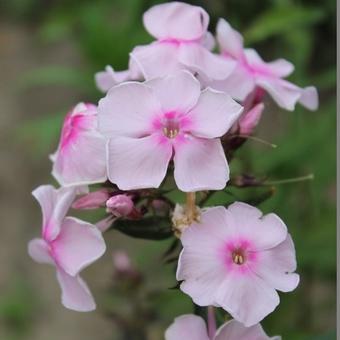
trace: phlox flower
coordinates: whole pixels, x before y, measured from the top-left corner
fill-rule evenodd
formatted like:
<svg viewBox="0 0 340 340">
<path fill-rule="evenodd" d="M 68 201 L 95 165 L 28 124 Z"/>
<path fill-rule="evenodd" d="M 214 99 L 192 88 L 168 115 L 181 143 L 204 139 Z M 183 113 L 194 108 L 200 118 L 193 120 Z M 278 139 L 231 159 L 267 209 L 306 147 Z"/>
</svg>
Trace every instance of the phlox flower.
<svg viewBox="0 0 340 340">
<path fill-rule="evenodd" d="M 65 307 L 71 309 L 78 311 L 90 311 L 95 309 L 95 303 L 87 285 L 79 275 L 79 272 L 102 256 L 106 248 L 103 238 L 100 232 L 97 228 L 90 224 L 73 217 L 65 217 L 77 193 L 78 188 L 64 188 L 56 189 L 52 186 L 47 185 L 36 188 L 32 193 L 41 206 L 43 219 L 41 238 L 37 238 L 30 241 L 28 247 L 28 251 L 30 255 L 36 262 L 49 264 L 55 266 L 58 280 L 62 293 L 62 302 Z"/>
<path fill-rule="evenodd" d="M 194 76 L 186 71 L 178 71 L 173 75 L 163 78 L 157 78 L 144 83 L 132 82 L 124 83 L 110 89 L 105 98 L 101 99 L 98 106 L 99 120 L 99 129 L 109 140 L 107 146 L 107 160 L 108 176 L 111 182 L 117 184 L 120 189 L 125 190 L 159 187 L 166 174 L 169 162 L 172 158 L 174 162 L 174 175 L 178 188 L 183 191 L 194 191 L 210 189 L 222 189 L 225 185 L 229 178 L 229 169 L 219 137 L 225 134 L 242 112 L 242 107 L 227 94 L 208 89 L 201 92 L 200 84 Z"/>
<path fill-rule="evenodd" d="M 212 305 L 222 307 L 236 319 L 248 327 L 256 324 L 275 309 L 279 302 L 279 296 L 276 290 L 287 292 L 294 290 L 299 282 L 299 275 L 295 273 L 296 267 L 295 249 L 291 238 L 283 221 L 273 213 L 263 216 L 260 210 L 245 203 L 236 202 L 227 209 L 223 207 L 216 207 L 205 210 L 201 215 L 200 222 L 194 223 L 184 231 L 181 237 L 183 249 L 179 259 L 177 273 L 177 280 L 182 282 L 180 287 L 182 291 L 189 295 L 195 303 L 201 306 Z"/>
<path fill-rule="evenodd" d="M 101 136 L 97 130 L 97 107 L 92 104 L 79 103 L 69 112 L 65 118 L 57 151 L 51 157 L 53 164 L 52 173 L 61 186 L 79 185 L 104 182 L 106 178 L 105 149 L 105 139 Z"/>
<path fill-rule="evenodd" d="M 179 69 L 186 69 L 199 74 L 204 78 L 220 80 L 226 78 L 231 72 L 235 65 L 233 61 L 227 60 L 210 52 L 215 43 L 213 37 L 207 30 L 209 22 L 209 15 L 203 8 L 179 2 L 173 2 L 154 6 L 144 13 L 143 20 L 145 29 L 157 40 L 149 45 L 138 46 L 131 52 L 130 56 L 132 61 L 137 64 L 146 79 L 167 75 Z"/>
<path fill-rule="evenodd" d="M 206 325 L 204 321 L 201 317 L 195 315 L 187 314 L 176 318 L 173 324 L 165 331 L 165 340 L 180 340 L 184 339 L 201 340 L 279 340 L 282 338 L 278 336 L 272 337 L 268 337 L 259 323 L 250 327 L 246 327 L 241 323 L 235 320 L 230 320 L 221 326 L 213 337 L 209 337 Z"/>
<path fill-rule="evenodd" d="M 305 88 L 301 88 L 282 78 L 284 78 L 290 75 L 294 70 L 294 66 L 289 62 L 283 59 L 279 59 L 271 62 L 265 62 L 254 49 L 243 48 L 243 39 L 240 33 L 233 29 L 225 19 L 220 19 L 217 26 L 217 40 L 222 54 L 226 60 L 236 61 L 237 65 L 229 77 L 222 81 L 217 81 L 209 85 L 215 88 L 227 92 L 234 98 L 238 100 L 243 101 L 256 87 L 260 87 L 268 92 L 279 106 L 290 111 L 294 110 L 296 103 L 298 102 L 310 110 L 316 110 L 318 106 L 318 96 L 315 87 L 311 86 Z"/>
</svg>

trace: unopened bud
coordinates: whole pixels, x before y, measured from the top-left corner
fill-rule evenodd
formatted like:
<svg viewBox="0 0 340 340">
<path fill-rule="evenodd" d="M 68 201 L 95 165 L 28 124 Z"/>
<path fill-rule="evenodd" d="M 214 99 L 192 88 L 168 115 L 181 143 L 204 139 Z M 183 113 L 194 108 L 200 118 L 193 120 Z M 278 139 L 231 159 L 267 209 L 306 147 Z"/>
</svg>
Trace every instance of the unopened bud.
<svg viewBox="0 0 340 340">
<path fill-rule="evenodd" d="M 134 209 L 134 204 L 131 198 L 128 196 L 124 194 L 120 194 L 112 197 L 106 201 L 107 212 L 112 213 L 114 216 L 119 217 L 125 217 L 129 215 Z"/>
</svg>

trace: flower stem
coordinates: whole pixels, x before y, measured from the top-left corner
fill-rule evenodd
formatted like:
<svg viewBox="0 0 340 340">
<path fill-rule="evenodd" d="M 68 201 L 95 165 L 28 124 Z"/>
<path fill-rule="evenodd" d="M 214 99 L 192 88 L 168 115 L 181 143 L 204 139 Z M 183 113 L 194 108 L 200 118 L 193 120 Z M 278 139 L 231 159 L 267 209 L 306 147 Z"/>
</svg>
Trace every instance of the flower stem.
<svg viewBox="0 0 340 340">
<path fill-rule="evenodd" d="M 232 137 L 235 138 L 242 138 L 252 140 L 268 146 L 273 148 L 277 148 L 277 145 L 275 144 L 273 144 L 260 138 L 253 136 L 239 134 Z"/>
<path fill-rule="evenodd" d="M 190 221 L 194 220 L 195 215 L 196 211 L 196 193 L 194 192 L 190 192 L 186 193 L 186 214 L 187 216 Z"/>
<path fill-rule="evenodd" d="M 285 179 L 281 180 L 271 181 L 266 181 L 261 184 L 267 186 L 282 184 L 292 183 L 304 181 L 309 180 L 313 180 L 314 178 L 314 174 L 310 174 L 308 175 L 307 175 L 299 177 Z"/>
<path fill-rule="evenodd" d="M 207 310 L 208 330 L 209 339 L 214 339 L 216 331 L 216 321 L 214 307 L 212 306 L 208 306 Z"/>
</svg>

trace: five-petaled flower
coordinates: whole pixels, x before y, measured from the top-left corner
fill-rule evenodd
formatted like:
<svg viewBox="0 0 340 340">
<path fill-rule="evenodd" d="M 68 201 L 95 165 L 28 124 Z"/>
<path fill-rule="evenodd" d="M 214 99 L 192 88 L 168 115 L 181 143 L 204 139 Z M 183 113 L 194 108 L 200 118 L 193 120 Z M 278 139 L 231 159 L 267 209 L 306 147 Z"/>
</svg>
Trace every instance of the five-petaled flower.
<svg viewBox="0 0 340 340">
<path fill-rule="evenodd" d="M 207 30 L 209 22 L 209 15 L 203 8 L 179 2 L 173 2 L 154 6 L 144 13 L 143 21 L 146 29 L 157 40 L 149 45 L 139 46 L 135 47 L 130 55 L 131 59 L 130 64 L 135 63 L 143 74 L 145 79 L 149 79 L 167 75 L 178 70 L 185 69 L 198 74 L 205 79 L 214 80 L 219 80 L 224 79 L 231 73 L 235 66 L 235 61 L 227 60 L 209 51 L 214 47 L 215 42 L 213 37 Z"/>
<path fill-rule="evenodd" d="M 220 19 L 217 26 L 217 38 L 222 54 L 226 60 L 232 60 L 237 62 L 237 65 L 229 77 L 221 81 L 216 81 L 210 84 L 212 87 L 228 93 L 235 99 L 242 101 L 257 87 L 264 89 L 269 93 L 280 107 L 293 111 L 297 102 L 311 110 L 316 110 L 318 106 L 318 96 L 315 87 L 311 86 L 305 88 L 301 88 L 282 78 L 289 76 L 294 71 L 294 66 L 289 62 L 283 59 L 279 59 L 272 62 L 265 62 L 254 49 L 244 49 L 243 44 L 243 39 L 240 33 L 234 30 L 225 19 Z"/>
<path fill-rule="evenodd" d="M 105 98 L 100 100 L 98 108 L 99 129 L 109 140 L 107 147 L 107 158 L 108 178 L 122 190 L 128 190 L 154 187 L 158 188 L 166 174 L 169 162 L 172 158 L 174 162 L 174 178 L 179 189 L 185 192 L 212 189 L 220 189 L 224 188 L 229 178 L 229 169 L 219 137 L 225 134 L 242 112 L 242 107 L 226 94 L 212 90 L 208 88 L 201 92 L 200 84 L 188 71 L 179 71 L 173 75 L 163 78 L 157 78 L 144 83 L 128 82 L 111 88 Z"/>
<path fill-rule="evenodd" d="M 57 151 L 51 157 L 53 164 L 52 174 L 62 186 L 80 185 L 104 182 L 106 178 L 105 140 L 101 134 L 97 131 L 97 107 L 92 104 L 78 103 L 67 115 L 64 121 L 59 144 Z"/>
<path fill-rule="evenodd" d="M 32 193 L 41 206 L 43 218 L 42 230 L 42 234 L 41 238 L 37 238 L 30 241 L 28 247 L 28 251 L 30 255 L 36 262 L 50 264 L 56 267 L 57 277 L 59 283 L 62 291 L 62 302 L 65 307 L 71 309 L 78 311 L 90 311 L 95 309 L 95 303 L 87 285 L 79 275 L 80 271 L 101 257 L 105 251 L 106 247 L 100 231 L 94 226 L 88 223 L 73 217 L 65 217 L 80 188 L 61 188 L 57 190 L 53 186 L 45 185 L 37 188 Z"/>
<path fill-rule="evenodd" d="M 204 340 L 279 340 L 282 338 L 278 336 L 272 337 L 268 337 L 259 323 L 250 327 L 246 327 L 241 323 L 235 320 L 231 320 L 223 324 L 212 337 L 209 337 L 206 325 L 204 321 L 201 317 L 195 315 L 187 314 L 176 318 L 173 324 L 165 331 L 165 340 L 179 340 L 183 339 Z"/>
<path fill-rule="evenodd" d="M 181 239 L 183 246 L 178 265 L 177 278 L 181 282 L 181 290 L 189 295 L 195 303 L 201 306 L 213 305 L 221 307 L 246 326 L 252 326 L 259 322 L 267 315 L 273 311 L 279 303 L 279 297 L 276 290 L 287 292 L 294 290 L 299 282 L 299 275 L 295 273 L 296 263 L 294 245 L 283 221 L 273 213 L 263 216 L 260 210 L 244 203 L 236 202 L 227 209 L 220 207 L 211 208 L 202 213 L 200 222 L 193 224 L 183 232 Z"/>
</svg>

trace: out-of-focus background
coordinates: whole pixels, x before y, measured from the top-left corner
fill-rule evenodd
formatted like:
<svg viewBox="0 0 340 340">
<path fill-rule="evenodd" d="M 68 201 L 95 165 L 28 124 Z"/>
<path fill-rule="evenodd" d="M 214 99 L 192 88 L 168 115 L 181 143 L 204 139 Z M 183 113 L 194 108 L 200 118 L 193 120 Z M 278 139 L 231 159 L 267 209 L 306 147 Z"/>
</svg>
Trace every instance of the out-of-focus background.
<svg viewBox="0 0 340 340">
<path fill-rule="evenodd" d="M 101 95 L 95 88 L 93 75 L 110 63 L 117 70 L 127 68 L 128 53 L 136 45 L 152 41 L 142 26 L 142 12 L 158 1 L 144 0 L 64 0 L 13 0 L 0 2 L 0 208 L 1 223 L 0 246 L 0 340 L 42 340 L 79 339 L 86 340 L 133 339 L 131 334 L 140 334 L 140 339 L 162 339 L 164 330 L 177 315 L 193 312 L 190 299 L 170 287 L 175 286 L 174 265 L 163 265 L 162 255 L 169 245 L 169 241 L 156 242 L 131 239 L 115 231 L 107 235 L 108 251 L 102 259 L 88 269 L 84 275 L 97 299 L 98 307 L 96 312 L 85 314 L 68 311 L 61 306 L 59 289 L 53 269 L 34 263 L 27 255 L 27 241 L 40 233 L 40 209 L 29 193 L 38 185 L 52 182 L 48 155 L 56 149 L 62 120 L 68 109 L 79 101 L 97 101 Z M 301 284 L 295 292 L 283 295 L 278 309 L 262 322 L 269 335 L 282 334 L 285 340 L 317 340 L 335 339 L 335 270 L 336 262 L 335 199 L 336 117 L 335 113 L 336 59 L 335 44 L 336 2 L 332 0 L 265 0 L 261 1 L 237 0 L 203 0 L 190 2 L 205 7 L 211 16 L 211 31 L 219 17 L 224 17 L 244 34 L 246 45 L 255 47 L 266 61 L 282 57 L 294 62 L 296 69 L 291 80 L 301 86 L 316 85 L 320 93 L 320 110 L 311 113 L 298 106 L 295 112 L 284 112 L 268 99 L 265 113 L 256 135 L 279 146 L 274 149 L 249 141 L 237 154 L 233 166 L 234 173 L 244 172 L 259 175 L 265 175 L 272 180 L 295 177 L 313 173 L 315 180 L 276 186 L 276 193 L 259 207 L 266 212 L 273 211 L 282 217 L 289 227 L 296 245 Z M 144 275 L 143 284 L 117 283 L 113 276 L 112 250 L 125 249 L 130 255 L 133 263 Z M 135 329 L 132 333 L 121 334 L 120 329 Z M 243 197 L 249 193 L 239 190 L 234 194 Z"/>
</svg>

